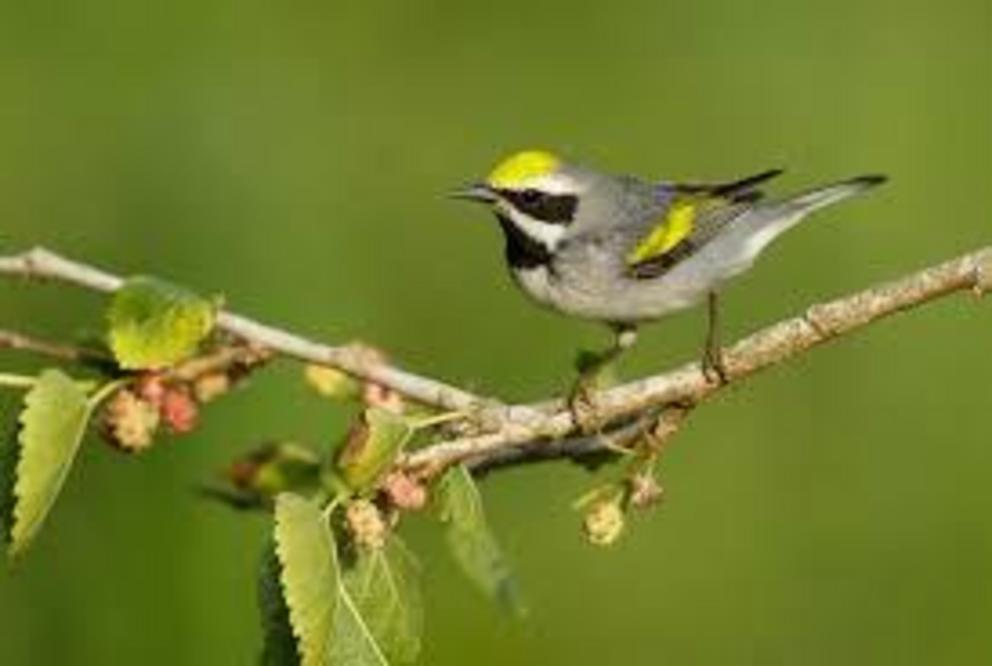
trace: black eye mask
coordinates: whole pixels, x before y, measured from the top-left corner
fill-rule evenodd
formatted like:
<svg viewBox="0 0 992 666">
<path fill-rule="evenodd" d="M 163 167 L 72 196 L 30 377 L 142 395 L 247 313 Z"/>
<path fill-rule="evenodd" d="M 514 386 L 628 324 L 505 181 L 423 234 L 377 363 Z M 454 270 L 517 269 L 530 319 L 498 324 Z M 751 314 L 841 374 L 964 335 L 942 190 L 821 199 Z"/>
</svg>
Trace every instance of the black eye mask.
<svg viewBox="0 0 992 666">
<path fill-rule="evenodd" d="M 505 190 L 498 190 L 499 195 L 521 212 L 533 218 L 549 224 L 567 225 L 572 222 L 578 203 L 578 199 L 575 195 L 567 194 L 551 194 L 532 189 L 520 190 Z"/>
</svg>

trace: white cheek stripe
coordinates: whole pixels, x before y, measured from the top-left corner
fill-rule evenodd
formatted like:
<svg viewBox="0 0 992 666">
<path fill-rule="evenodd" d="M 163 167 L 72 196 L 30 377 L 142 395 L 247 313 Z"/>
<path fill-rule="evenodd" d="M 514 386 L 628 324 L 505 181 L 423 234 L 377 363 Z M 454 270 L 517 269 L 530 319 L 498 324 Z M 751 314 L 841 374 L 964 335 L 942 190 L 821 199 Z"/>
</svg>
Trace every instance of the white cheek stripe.
<svg viewBox="0 0 992 666">
<path fill-rule="evenodd" d="M 511 209 L 507 211 L 513 223 L 530 238 L 539 242 L 550 251 L 554 251 L 566 232 L 565 226 L 545 223 L 534 219 L 515 210 Z"/>
</svg>

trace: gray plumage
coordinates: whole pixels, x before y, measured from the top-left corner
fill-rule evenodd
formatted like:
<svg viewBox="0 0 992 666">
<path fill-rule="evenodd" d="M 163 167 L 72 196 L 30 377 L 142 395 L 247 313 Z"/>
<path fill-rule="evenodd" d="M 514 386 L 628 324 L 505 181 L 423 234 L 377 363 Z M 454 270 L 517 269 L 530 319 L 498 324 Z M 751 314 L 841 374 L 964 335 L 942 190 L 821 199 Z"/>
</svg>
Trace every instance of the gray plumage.
<svg viewBox="0 0 992 666">
<path fill-rule="evenodd" d="M 815 211 L 858 194 L 884 181 L 882 176 L 866 176 L 820 187 L 783 199 L 764 199 L 756 185 L 780 173 L 773 170 L 736 183 L 721 185 L 656 184 L 627 176 L 611 176 L 578 166 L 563 164 L 552 173 L 536 176 L 510 190 L 482 184 L 464 195 L 493 205 L 507 235 L 507 251 L 513 277 L 522 290 L 539 303 L 568 315 L 626 326 L 657 319 L 700 302 L 726 282 L 750 268 L 756 258 L 776 238 Z M 695 218 L 691 235 L 668 253 L 650 258 L 656 265 L 631 266 L 630 253 L 666 219 L 666 215 L 679 193 L 713 192 L 716 204 L 702 208 Z M 554 198 L 573 197 L 578 202 L 573 215 L 564 225 L 560 219 L 548 225 L 521 208 L 521 193 Z"/>
</svg>

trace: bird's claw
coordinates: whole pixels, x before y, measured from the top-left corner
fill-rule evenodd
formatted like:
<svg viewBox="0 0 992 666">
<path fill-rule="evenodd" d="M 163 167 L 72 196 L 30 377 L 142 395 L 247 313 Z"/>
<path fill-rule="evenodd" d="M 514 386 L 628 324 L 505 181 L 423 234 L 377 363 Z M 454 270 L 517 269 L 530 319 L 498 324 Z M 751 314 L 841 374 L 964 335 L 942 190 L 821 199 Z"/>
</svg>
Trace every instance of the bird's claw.
<svg viewBox="0 0 992 666">
<path fill-rule="evenodd" d="M 596 380 L 596 376 L 581 375 L 574 385 L 567 401 L 568 407 L 575 423 L 583 434 L 593 434 L 601 431 L 605 419 L 600 415 L 596 401 Z"/>
<path fill-rule="evenodd" d="M 721 348 L 714 348 L 707 346 L 704 350 L 701 362 L 701 369 L 707 381 L 713 383 L 725 384 L 729 383 L 729 378 Z"/>
</svg>

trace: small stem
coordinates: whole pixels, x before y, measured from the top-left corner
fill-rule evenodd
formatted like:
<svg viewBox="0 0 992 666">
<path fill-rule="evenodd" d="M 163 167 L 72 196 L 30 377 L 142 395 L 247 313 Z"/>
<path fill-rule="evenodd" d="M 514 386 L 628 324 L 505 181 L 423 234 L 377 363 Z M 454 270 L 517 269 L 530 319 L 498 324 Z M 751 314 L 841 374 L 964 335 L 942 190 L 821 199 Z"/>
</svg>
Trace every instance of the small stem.
<svg viewBox="0 0 992 666">
<path fill-rule="evenodd" d="M 0 373 L 0 386 L 12 388 L 25 389 L 29 389 L 33 387 L 37 381 L 36 377 L 20 375 L 8 373 Z"/>
<path fill-rule="evenodd" d="M 239 366 L 246 370 L 253 368 L 269 361 L 274 356 L 270 350 L 259 347 L 246 346 L 242 343 L 234 346 L 225 346 L 207 354 L 189 359 L 168 370 L 164 374 L 166 379 L 189 382 L 211 373 L 226 371 L 235 366 Z"/>
<path fill-rule="evenodd" d="M 83 361 L 87 360 L 100 361 L 110 361 L 110 357 L 98 350 L 49 341 L 33 336 L 6 329 L 0 329 L 0 349 L 5 348 L 33 353 L 65 361 Z"/>
<path fill-rule="evenodd" d="M 426 417 L 411 421 L 410 426 L 415 430 L 419 430 L 463 419 L 467 416 L 467 412 L 463 411 L 453 411 Z"/>
<path fill-rule="evenodd" d="M 322 510 L 322 513 L 324 520 L 329 520 L 335 510 L 344 503 L 344 498 L 339 495 L 331 499 Z"/>
<path fill-rule="evenodd" d="M 117 379 L 106 384 L 100 387 L 89 399 L 90 408 L 94 409 L 115 391 L 128 383 L 129 379 Z"/>
</svg>

